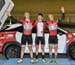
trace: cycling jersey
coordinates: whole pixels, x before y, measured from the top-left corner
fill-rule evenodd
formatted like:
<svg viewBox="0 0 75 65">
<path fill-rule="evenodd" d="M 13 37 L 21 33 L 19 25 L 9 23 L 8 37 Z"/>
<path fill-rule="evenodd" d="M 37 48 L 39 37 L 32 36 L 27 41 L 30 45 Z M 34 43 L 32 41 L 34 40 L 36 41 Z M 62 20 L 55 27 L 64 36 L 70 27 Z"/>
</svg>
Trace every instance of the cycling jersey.
<svg viewBox="0 0 75 65">
<path fill-rule="evenodd" d="M 32 34 L 33 22 L 31 19 L 29 22 L 25 20 L 20 20 L 21 23 L 22 21 L 24 30 L 23 33 L 26 35 L 31 35 Z"/>
<path fill-rule="evenodd" d="M 54 20 L 52 23 L 52 21 L 48 21 L 47 23 L 49 31 L 49 35 L 52 36 L 56 36 L 57 34 L 58 22 L 58 20 Z"/>
<path fill-rule="evenodd" d="M 36 31 L 36 36 L 41 37 L 45 36 L 44 35 L 44 31 L 45 25 L 43 22 L 37 22 L 35 23 Z"/>
</svg>

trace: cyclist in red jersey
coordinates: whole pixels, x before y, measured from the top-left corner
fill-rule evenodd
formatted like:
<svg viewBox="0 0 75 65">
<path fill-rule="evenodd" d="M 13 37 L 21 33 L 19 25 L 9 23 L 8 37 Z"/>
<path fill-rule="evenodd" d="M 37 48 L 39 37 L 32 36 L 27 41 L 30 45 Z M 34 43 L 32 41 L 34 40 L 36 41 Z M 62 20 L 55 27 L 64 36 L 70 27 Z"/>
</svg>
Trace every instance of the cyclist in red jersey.
<svg viewBox="0 0 75 65">
<path fill-rule="evenodd" d="M 49 19 L 50 20 L 46 22 L 48 23 L 46 23 L 49 30 L 49 50 L 50 58 L 49 62 L 52 62 L 53 61 L 52 56 L 52 49 L 54 49 L 55 58 L 54 61 L 57 62 L 57 58 L 56 60 L 57 56 L 58 50 L 58 40 L 57 35 L 58 23 L 62 21 L 64 18 L 64 7 L 61 7 L 62 17 L 60 19 L 56 20 L 54 20 L 54 16 L 51 14 L 48 15 Z"/>
<path fill-rule="evenodd" d="M 41 43 L 42 56 L 42 62 L 45 62 L 44 55 L 45 57 L 44 48 L 45 44 L 44 31 L 45 25 L 43 21 L 43 14 L 39 13 L 41 14 L 38 14 L 38 20 L 35 22 L 34 27 L 36 27 L 36 36 L 35 40 L 36 48 L 36 59 L 35 57 L 34 62 L 38 62 L 38 56 L 39 44 Z"/>
<path fill-rule="evenodd" d="M 27 12 L 24 13 L 25 19 L 20 20 L 21 23 L 22 21 L 23 26 L 23 30 L 24 28 L 22 37 L 21 42 L 21 56 L 18 62 L 19 63 L 23 62 L 23 58 L 25 49 L 26 43 L 28 43 L 29 53 L 30 51 L 31 62 L 33 62 L 33 54 L 32 45 L 33 41 L 32 38 L 32 34 L 33 22 L 30 18 L 30 14 Z"/>
</svg>

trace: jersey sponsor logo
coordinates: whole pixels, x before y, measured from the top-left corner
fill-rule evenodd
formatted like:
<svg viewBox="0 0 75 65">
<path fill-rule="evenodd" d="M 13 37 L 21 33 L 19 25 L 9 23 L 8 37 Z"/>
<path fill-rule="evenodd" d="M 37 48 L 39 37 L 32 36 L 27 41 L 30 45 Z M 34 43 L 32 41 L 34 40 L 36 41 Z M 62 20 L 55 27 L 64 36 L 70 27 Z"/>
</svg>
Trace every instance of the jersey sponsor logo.
<svg viewBox="0 0 75 65">
<path fill-rule="evenodd" d="M 27 23 L 23 25 L 25 31 L 26 30 L 31 30 L 32 28 L 32 24 L 31 23 Z"/>
<path fill-rule="evenodd" d="M 57 30 L 58 26 L 59 25 L 52 25 L 48 27 L 50 31 L 51 30 Z"/>
</svg>

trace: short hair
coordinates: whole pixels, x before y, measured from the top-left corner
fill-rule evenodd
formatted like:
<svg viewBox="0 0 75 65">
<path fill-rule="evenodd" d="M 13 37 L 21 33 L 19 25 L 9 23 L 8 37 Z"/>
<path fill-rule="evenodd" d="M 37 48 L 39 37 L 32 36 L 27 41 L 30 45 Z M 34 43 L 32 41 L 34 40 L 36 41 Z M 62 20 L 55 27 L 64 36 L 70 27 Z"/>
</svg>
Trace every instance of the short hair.
<svg viewBox="0 0 75 65">
<path fill-rule="evenodd" d="M 39 13 L 38 16 L 42 16 L 43 18 L 43 14 L 41 13 Z"/>
<path fill-rule="evenodd" d="M 29 12 L 24 12 L 25 15 L 27 13 L 30 14 Z"/>
</svg>

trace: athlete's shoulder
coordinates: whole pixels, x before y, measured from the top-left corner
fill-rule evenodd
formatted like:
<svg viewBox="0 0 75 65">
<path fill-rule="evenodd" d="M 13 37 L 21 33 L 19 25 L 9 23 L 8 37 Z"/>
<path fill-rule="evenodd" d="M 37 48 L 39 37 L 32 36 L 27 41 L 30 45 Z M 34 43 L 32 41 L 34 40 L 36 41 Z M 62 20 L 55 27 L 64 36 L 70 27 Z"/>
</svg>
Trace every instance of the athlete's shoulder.
<svg viewBox="0 0 75 65">
<path fill-rule="evenodd" d="M 58 23 L 58 19 L 56 19 L 55 22 Z"/>
<path fill-rule="evenodd" d="M 50 24 L 52 22 L 49 20 L 45 23 Z"/>
<path fill-rule="evenodd" d="M 34 21 L 35 20 L 30 19 L 30 23 L 32 23 L 33 25 Z"/>
<path fill-rule="evenodd" d="M 31 20 L 30 18 L 30 22 L 33 22 L 32 18 Z"/>
<path fill-rule="evenodd" d="M 43 21 L 43 24 L 46 24 L 47 22 L 48 21 Z"/>
</svg>

